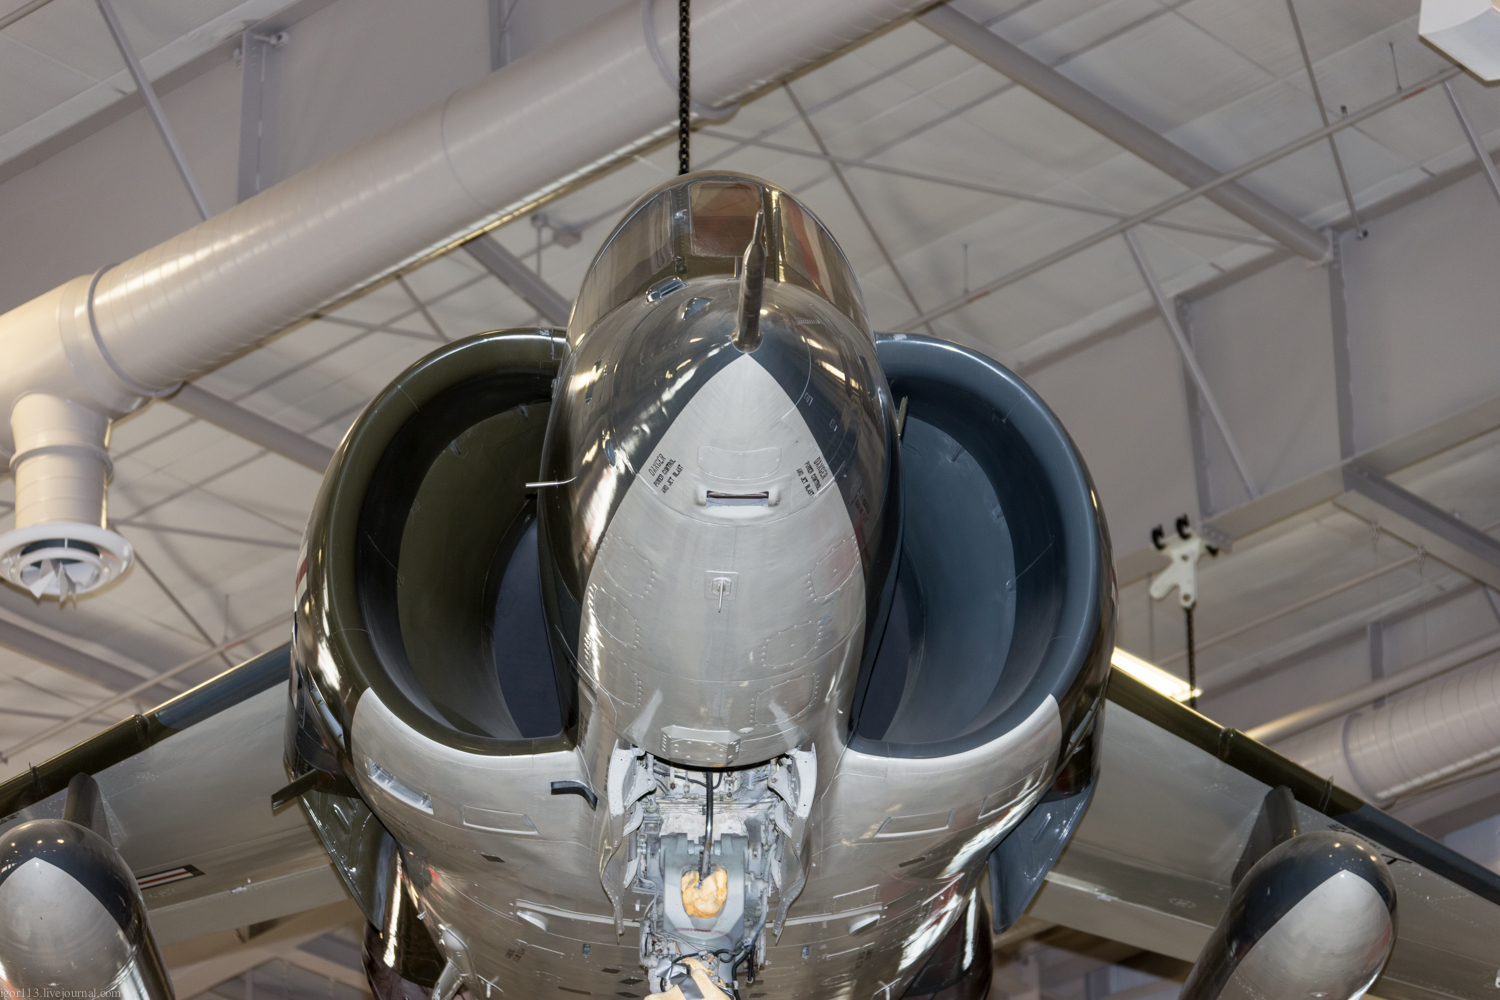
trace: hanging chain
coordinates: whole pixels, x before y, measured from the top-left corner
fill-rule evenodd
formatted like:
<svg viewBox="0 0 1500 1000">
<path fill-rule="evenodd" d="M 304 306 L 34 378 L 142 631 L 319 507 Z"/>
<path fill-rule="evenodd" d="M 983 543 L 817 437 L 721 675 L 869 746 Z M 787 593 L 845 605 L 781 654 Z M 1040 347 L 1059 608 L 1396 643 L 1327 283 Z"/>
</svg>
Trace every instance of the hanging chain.
<svg viewBox="0 0 1500 1000">
<path fill-rule="evenodd" d="M 1189 691 L 1188 703 L 1189 707 L 1196 709 L 1197 701 L 1196 665 L 1195 659 L 1194 622 L 1195 603 L 1185 608 L 1187 667 Z"/>
<path fill-rule="evenodd" d="M 679 34 L 678 43 L 679 65 L 678 147 L 679 175 L 686 174 L 690 171 L 690 107 L 691 99 L 690 76 L 690 0 L 679 0 Z"/>
</svg>

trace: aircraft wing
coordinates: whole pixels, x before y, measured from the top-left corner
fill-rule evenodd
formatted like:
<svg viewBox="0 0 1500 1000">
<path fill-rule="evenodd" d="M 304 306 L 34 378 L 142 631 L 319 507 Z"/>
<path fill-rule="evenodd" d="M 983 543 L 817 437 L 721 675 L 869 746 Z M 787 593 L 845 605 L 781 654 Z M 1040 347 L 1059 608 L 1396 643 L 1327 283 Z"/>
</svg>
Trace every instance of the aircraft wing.
<svg viewBox="0 0 1500 1000">
<path fill-rule="evenodd" d="M 131 717 L 0 786 L 0 831 L 30 819 L 61 816 L 68 782 L 79 771 L 93 775 L 101 793 L 113 842 L 140 883 L 158 943 L 168 944 L 221 930 L 246 926 L 349 898 L 303 812 L 294 803 L 273 813 L 270 795 L 287 783 L 283 754 L 289 646 L 283 646 L 237 666 L 146 714 Z"/>
<path fill-rule="evenodd" d="M 1267 793 L 1278 784 L 1292 789 L 1302 830 L 1349 830 L 1379 846 L 1397 885 L 1399 928 L 1393 954 L 1371 993 L 1387 1000 L 1479 997 L 1496 989 L 1495 941 L 1500 940 L 1500 878 L 1234 730 L 1226 729 L 1116 670 L 1110 680 L 1103 732 L 1102 770 L 1091 805 L 1028 912 L 1035 917 L 1187 961 L 1194 961 L 1228 903 L 1233 875 Z M 282 760 L 287 646 L 235 668 L 147 714 L 128 719 L 0 786 L 0 831 L 27 819 L 61 815 L 67 781 L 80 770 L 94 775 L 106 805 L 111 836 L 141 883 L 158 940 L 163 944 L 268 920 L 349 898 L 303 812 L 292 805 L 273 813 L 269 798 L 287 782 Z"/>
<path fill-rule="evenodd" d="M 1398 929 L 1392 956 L 1370 993 L 1389 1000 L 1481 997 L 1496 993 L 1500 930 L 1500 877 L 1234 730 L 1222 727 L 1116 669 L 1109 682 L 1104 723 L 1102 769 L 1092 804 L 1028 912 L 1036 917 L 1188 961 L 1195 960 L 1229 901 L 1232 878 L 1267 793 L 1277 785 L 1292 789 L 1301 830 L 1349 831 L 1377 845 L 1396 883 Z"/>
</svg>

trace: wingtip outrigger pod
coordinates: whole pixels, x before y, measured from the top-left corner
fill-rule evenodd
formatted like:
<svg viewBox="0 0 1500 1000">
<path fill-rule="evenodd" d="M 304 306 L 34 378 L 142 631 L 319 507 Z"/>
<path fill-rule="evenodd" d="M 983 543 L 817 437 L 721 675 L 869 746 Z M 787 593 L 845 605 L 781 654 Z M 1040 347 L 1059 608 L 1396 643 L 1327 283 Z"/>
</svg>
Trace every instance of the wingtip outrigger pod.
<svg viewBox="0 0 1500 1000">
<path fill-rule="evenodd" d="M 765 243 L 765 213 L 763 207 L 756 215 L 753 232 L 741 260 L 738 323 L 732 341 L 737 349 L 745 353 L 753 352 L 760 346 L 761 336 L 759 324 L 762 304 L 767 254 Z"/>
</svg>

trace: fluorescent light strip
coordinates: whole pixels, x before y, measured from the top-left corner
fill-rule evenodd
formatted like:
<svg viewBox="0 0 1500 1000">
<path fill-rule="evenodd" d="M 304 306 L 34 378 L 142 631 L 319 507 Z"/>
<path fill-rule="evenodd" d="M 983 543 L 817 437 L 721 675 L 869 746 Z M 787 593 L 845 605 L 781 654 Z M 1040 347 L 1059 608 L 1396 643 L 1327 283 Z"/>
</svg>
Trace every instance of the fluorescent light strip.
<svg viewBox="0 0 1500 1000">
<path fill-rule="evenodd" d="M 1112 654 L 1112 666 L 1140 681 L 1160 693 L 1178 702 L 1185 702 L 1191 697 L 1198 697 L 1202 695 L 1202 689 L 1190 689 L 1186 681 L 1117 647 Z"/>
<path fill-rule="evenodd" d="M 202 875 L 203 873 L 194 866 L 188 865 L 140 877 L 137 880 L 138 887 L 143 889 L 166 884 Z"/>
</svg>

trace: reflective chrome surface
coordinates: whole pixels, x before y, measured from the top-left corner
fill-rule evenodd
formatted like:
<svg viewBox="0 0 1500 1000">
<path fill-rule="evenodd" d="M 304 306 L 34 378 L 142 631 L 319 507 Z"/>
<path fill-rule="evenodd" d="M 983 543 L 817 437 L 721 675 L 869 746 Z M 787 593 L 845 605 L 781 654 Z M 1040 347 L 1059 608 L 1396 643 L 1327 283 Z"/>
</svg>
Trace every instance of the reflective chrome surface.
<svg viewBox="0 0 1500 1000">
<path fill-rule="evenodd" d="M 1313 1000 L 1357 1000 L 1371 987 L 1389 955 L 1395 932 L 1394 921 L 1374 887 L 1357 875 L 1341 871 L 1307 895 L 1260 940 L 1243 959 L 1220 996 L 1226 1000 L 1255 1000 L 1260 997 L 1305 998 Z"/>
<path fill-rule="evenodd" d="M 1375 848 L 1347 832 L 1317 831 L 1299 835 L 1271 849 L 1245 874 L 1182 989 L 1183 1000 L 1257 1000 L 1264 997 L 1315 1000 L 1356 1000 L 1370 988 L 1389 957 L 1396 934 L 1396 890 L 1386 862 Z"/>
<path fill-rule="evenodd" d="M 835 682 L 856 670 L 893 557 L 899 515 L 894 411 L 843 256 L 815 219 L 785 193 L 737 174 L 679 180 L 645 199 L 606 243 L 584 284 L 568 335 L 573 348 L 560 373 L 541 474 L 540 515 L 546 545 L 542 573 L 552 575 L 561 635 L 578 667 L 586 752 L 595 773 L 616 738 L 678 763 L 714 767 L 762 762 L 807 742 L 820 727 L 820 712 L 847 712 L 849 690 Z M 736 347 L 747 248 L 764 230 L 767 252 L 755 349 Z"/>
<path fill-rule="evenodd" d="M 738 173 L 702 173 L 670 181 L 642 197 L 627 213 L 602 246 L 584 280 L 569 326 L 569 343 L 576 347 L 613 310 L 661 285 L 708 275 L 735 276 L 760 219 L 766 230 L 767 280 L 805 287 L 830 303 L 856 328 L 869 329 L 857 283 L 841 250 L 821 222 L 792 196 L 756 178 Z"/>
<path fill-rule="evenodd" d="M 170 982 L 147 923 L 145 906 L 133 875 L 108 842 L 94 832 L 69 821 L 45 819 L 23 823 L 6 831 L 0 843 L 0 983 L 15 997 L 71 996 L 118 997 L 127 1000 L 172 1000 Z"/>
<path fill-rule="evenodd" d="M 614 851 L 640 802 L 602 793 L 594 811 L 581 796 L 550 794 L 551 781 L 588 779 L 576 751 L 504 758 L 466 753 L 417 735 L 369 692 L 360 700 L 353 728 L 355 759 L 376 761 L 405 785 L 431 796 L 431 815 L 358 774 L 358 786 L 406 853 L 413 886 L 433 920 L 463 936 L 472 967 L 471 996 L 488 985 L 509 995 L 552 994 L 559 986 L 601 994 L 629 991 L 644 995 L 649 968 L 642 968 L 641 929 L 659 895 L 628 870 L 629 848 Z M 783 883 L 773 887 L 754 991 L 787 998 L 864 997 L 891 983 L 895 996 L 966 909 L 988 848 L 1020 819 L 1043 792 L 1061 743 L 1057 706 L 1048 699 L 1025 725 L 990 745 L 948 758 L 882 758 L 842 749 L 833 720 L 816 738 L 816 775 L 807 781 L 806 818 L 789 811 L 781 841 L 789 862 L 771 871 Z M 661 803 L 662 828 L 702 836 L 701 790 L 676 802 L 666 796 Z M 714 836 L 721 852 L 743 829 L 728 815 Z M 613 878 L 621 905 L 621 934 L 602 878 Z M 780 936 L 770 932 L 784 904 L 788 907 Z M 754 805 L 725 807 L 754 819 Z M 745 911 L 758 920 L 758 898 L 752 897 Z"/>
<path fill-rule="evenodd" d="M 1023 430 L 1014 377 L 970 356 L 956 385 L 947 350 L 929 347 L 912 379 L 945 396 L 964 437 L 1005 443 L 963 467 L 990 482 L 992 501 L 951 534 L 1028 532 L 1026 544 L 1057 556 L 963 578 L 936 598 L 967 587 L 979 607 L 1017 608 L 1035 576 L 1045 593 L 1033 642 L 1007 664 L 1011 630 L 981 616 L 973 639 L 999 650 L 993 658 L 962 656 L 934 641 L 935 656 L 973 672 L 908 671 L 905 652 L 892 658 L 888 676 L 938 691 L 917 748 L 853 737 L 850 716 L 856 689 L 872 675 L 901 534 L 900 442 L 889 388 L 849 268 L 821 225 L 784 193 L 742 176 L 682 178 L 647 196 L 608 241 L 586 280 L 565 342 L 512 330 L 449 346 L 410 369 L 358 421 L 324 483 L 299 590 L 298 698 L 288 761 L 342 771 L 396 842 L 404 875 L 448 970 L 471 994 L 649 993 L 682 955 L 706 950 L 717 974 L 778 997 L 897 997 L 970 906 L 984 858 L 1054 783 L 1062 760 L 1076 760 L 1096 715 L 1100 675 L 1091 650 L 1109 648 L 1109 594 L 1092 564 L 1107 565 L 1087 477 L 1054 417 L 1034 398 Z M 543 630 L 564 711 L 558 731 L 528 733 L 505 685 L 515 679 L 500 592 L 516 572 L 540 581 Z M 514 728 L 468 726 L 480 713 L 459 682 L 467 675 L 495 680 Z M 721 868 L 727 898 L 711 917 L 687 913 L 681 877 Z M 766 238 L 756 337 L 734 341 L 758 253 L 744 252 L 759 223 Z M 941 696 L 960 673 L 971 726 L 950 746 Z M 1061 625 L 1062 596 L 1100 612 Z M 1062 491 L 1082 515 L 1068 522 L 1047 506 Z M 1024 450 L 1049 447 L 1064 458 L 1047 467 Z"/>
</svg>

